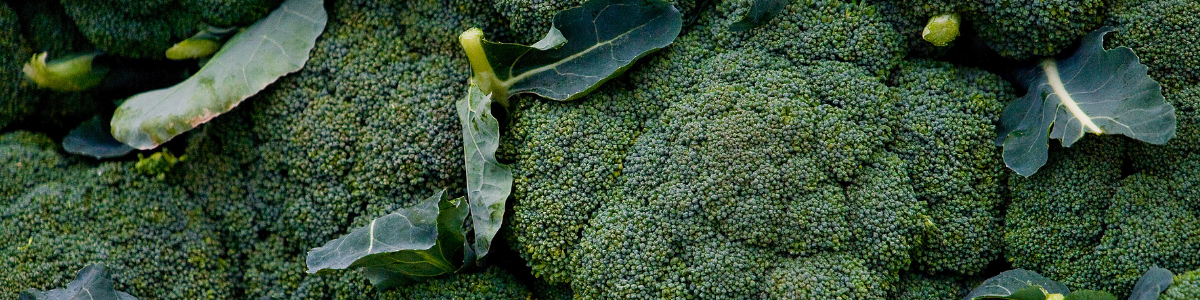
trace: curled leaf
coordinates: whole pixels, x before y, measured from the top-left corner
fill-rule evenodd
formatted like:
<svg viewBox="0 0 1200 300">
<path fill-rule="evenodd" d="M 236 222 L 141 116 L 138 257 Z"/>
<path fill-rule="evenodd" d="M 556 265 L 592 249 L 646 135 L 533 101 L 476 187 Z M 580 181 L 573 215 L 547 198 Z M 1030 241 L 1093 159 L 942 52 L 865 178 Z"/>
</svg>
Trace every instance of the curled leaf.
<svg viewBox="0 0 1200 300">
<path fill-rule="evenodd" d="M 169 88 L 142 93 L 129 98 L 117 109 L 111 122 L 113 137 L 137 149 L 151 149 L 230 110 L 244 100 L 257 93 L 282 76 L 301 69 L 307 60 L 316 40 L 326 25 L 327 16 L 321 0 L 288 0 L 269 15 L 233 37 L 194 75 L 183 82 Z"/>
<path fill-rule="evenodd" d="M 465 240 L 463 226 L 468 210 L 464 198 L 444 199 L 443 192 L 439 192 L 411 207 L 400 210 L 373 220 L 366 226 L 354 229 L 348 234 L 309 251 L 306 260 L 307 272 L 321 274 L 328 270 L 361 268 L 372 284 L 380 288 L 387 288 L 419 281 L 456 271 L 463 262 Z"/>
<path fill-rule="evenodd" d="M 475 237 L 473 248 L 478 258 L 483 259 L 489 251 L 491 242 L 502 224 L 506 201 L 511 191 L 513 178 L 511 167 L 498 162 L 495 157 L 495 153 L 498 148 L 500 139 L 499 124 L 491 112 L 492 97 L 486 95 L 475 85 L 471 83 L 466 97 L 456 103 L 459 116 L 462 126 L 467 187 L 467 197 L 470 205 Z"/>
<path fill-rule="evenodd" d="M 1014 269 L 1002 273 L 986 280 L 982 284 L 971 291 L 963 300 L 990 299 L 996 298 L 1007 299 L 1023 299 L 1041 300 L 1046 299 L 1049 294 L 1066 294 L 1070 292 L 1068 288 L 1062 284 L 1046 278 L 1035 272 L 1023 269 Z"/>
</svg>

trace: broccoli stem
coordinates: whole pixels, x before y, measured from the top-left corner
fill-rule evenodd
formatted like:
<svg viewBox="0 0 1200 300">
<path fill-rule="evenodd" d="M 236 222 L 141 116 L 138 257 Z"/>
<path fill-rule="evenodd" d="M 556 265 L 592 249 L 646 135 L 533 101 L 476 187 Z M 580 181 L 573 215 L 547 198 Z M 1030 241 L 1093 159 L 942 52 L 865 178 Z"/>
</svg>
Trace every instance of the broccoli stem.
<svg viewBox="0 0 1200 300">
<path fill-rule="evenodd" d="M 950 42 L 954 41 L 959 34 L 960 17 L 958 13 L 950 13 L 931 17 L 922 33 L 922 38 L 938 47 L 942 47 L 947 46 Z"/>
</svg>

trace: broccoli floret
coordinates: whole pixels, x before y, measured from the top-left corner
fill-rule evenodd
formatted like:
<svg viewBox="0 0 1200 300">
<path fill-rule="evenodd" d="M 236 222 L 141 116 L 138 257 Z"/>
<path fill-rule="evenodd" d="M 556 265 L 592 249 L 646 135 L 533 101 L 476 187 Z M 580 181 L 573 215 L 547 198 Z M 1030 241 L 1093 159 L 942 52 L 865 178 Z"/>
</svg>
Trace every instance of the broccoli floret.
<svg viewBox="0 0 1200 300">
<path fill-rule="evenodd" d="M 785 11 L 762 27 L 761 31 L 751 31 L 752 36 L 742 41 L 733 41 L 726 48 L 754 47 L 766 49 L 773 54 L 780 54 L 798 65 L 809 65 L 821 61 L 841 61 L 853 63 L 876 75 L 885 76 L 907 53 L 907 44 L 903 37 L 877 8 L 868 4 L 834 1 L 800 1 L 786 6 Z M 728 11 L 725 27 L 740 20 L 737 8 L 721 6 L 717 11 Z"/>
<path fill-rule="evenodd" d="M 381 293 L 379 299 L 402 299 L 411 300 L 426 299 L 430 300 L 439 299 L 460 299 L 464 300 L 479 299 L 503 299 L 522 300 L 529 299 L 529 294 L 523 284 L 510 274 L 498 267 L 492 267 L 483 272 L 464 274 L 452 277 L 443 277 L 420 283 L 412 286 Z"/>
<path fill-rule="evenodd" d="M 1152 1 L 1132 1 L 1120 9 L 1114 9 L 1106 24 L 1118 27 L 1118 32 L 1113 35 L 1110 44 L 1116 46 L 1128 46 L 1138 55 L 1140 62 L 1150 68 L 1149 75 L 1163 83 L 1167 91 L 1180 88 L 1175 82 L 1194 84 L 1200 82 L 1200 36 L 1194 33 L 1195 28 L 1200 28 L 1200 2 L 1188 0 L 1156 0 Z"/>
<path fill-rule="evenodd" d="M 909 162 L 909 172 L 919 199 L 929 204 L 931 232 L 924 251 L 917 255 L 918 268 L 930 272 L 952 271 L 967 275 L 976 273 L 999 255 L 1001 248 L 1001 209 L 1003 184 L 1007 173 L 998 148 L 994 147 L 995 126 L 1004 103 L 1014 97 L 1009 84 L 996 75 L 978 69 L 960 68 L 941 62 L 919 60 L 903 63 L 890 82 L 903 95 L 898 110 L 901 114 L 894 150 Z"/>
<path fill-rule="evenodd" d="M 905 273 L 901 278 L 898 293 L 891 298 L 898 300 L 954 300 L 961 299 L 976 285 L 971 285 L 961 278 L 955 276 L 935 275 L 928 275 L 920 273 Z"/>
<path fill-rule="evenodd" d="M 1002 55 L 1014 59 L 1024 59 L 1036 56 L 1053 56 L 1065 50 L 1087 33 L 1099 27 L 1104 18 L 1105 0 L 1011 0 L 1005 1 L 985 2 L 976 16 L 974 26 L 987 45 Z"/>
<path fill-rule="evenodd" d="M 6 3 L 0 3 L 0 130 L 11 124 L 20 121 L 33 112 L 36 99 L 25 92 L 26 87 L 22 82 L 22 66 L 29 60 L 31 53 L 24 44 L 21 28 L 16 12 L 10 9 Z"/>
<path fill-rule="evenodd" d="M 1200 296 L 1200 269 L 1175 276 L 1172 285 L 1160 295 L 1159 299 L 1164 300 L 1178 300 L 1195 299 Z"/>
<path fill-rule="evenodd" d="M 61 0 L 66 12 L 75 22 L 80 30 L 97 48 L 114 55 L 137 58 L 162 58 L 166 49 L 176 42 L 183 40 L 209 25 L 221 27 L 247 26 L 265 16 L 279 5 L 283 0 L 221 0 L 143 1 L 111 0 Z"/>
<path fill-rule="evenodd" d="M 800 299 L 807 300 L 830 299 L 885 299 L 888 289 L 884 275 L 880 274 L 868 267 L 862 258 L 831 253 L 827 253 L 789 261 L 773 271 L 770 277 L 772 287 L 767 294 L 776 299 Z"/>
<path fill-rule="evenodd" d="M 56 148 L 48 148 L 36 138 L 18 138 L 22 144 L 6 144 L 3 153 L 9 155 L 10 164 L 35 174 L 21 177 L 34 177 L 42 181 L 33 186 L 25 185 L 22 193 L 0 207 L 5 232 L 0 239 L 2 256 L 11 258 L 0 263 L 6 271 L 0 277 L 0 288 L 7 294 L 30 288 L 44 289 L 65 285 L 72 271 L 90 263 L 103 262 L 114 271 L 117 288 L 134 294 L 157 298 L 233 298 L 234 270 L 228 259 L 218 224 L 205 212 L 210 206 L 224 204 L 195 201 L 184 188 L 161 181 L 148 180 L 133 171 L 133 162 L 105 163 L 94 166 L 82 165 L 74 158 L 61 157 Z M 188 284 L 162 284 L 172 282 Z"/>
<path fill-rule="evenodd" d="M 1117 136 L 1087 136 L 1068 149 L 1052 144 L 1046 166 L 1032 177 L 1011 176 L 1009 184 L 1013 197 L 1005 218 L 1005 256 L 1014 268 L 1028 269 L 1065 284 L 1073 289 L 1082 288 L 1115 292 L 1106 283 L 1111 283 L 1099 273 L 1110 266 L 1098 264 L 1094 248 L 1105 232 L 1105 219 L 1120 179 L 1122 165 L 1126 162 L 1122 154 L 1126 148 L 1126 141 Z"/>
</svg>

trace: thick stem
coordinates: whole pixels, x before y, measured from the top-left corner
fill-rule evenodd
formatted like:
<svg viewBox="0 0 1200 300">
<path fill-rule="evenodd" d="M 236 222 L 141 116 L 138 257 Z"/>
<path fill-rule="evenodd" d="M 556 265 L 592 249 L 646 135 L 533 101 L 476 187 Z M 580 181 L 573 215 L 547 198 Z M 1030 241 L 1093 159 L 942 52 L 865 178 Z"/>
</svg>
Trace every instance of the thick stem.
<svg viewBox="0 0 1200 300">
<path fill-rule="evenodd" d="M 1096 134 L 1103 133 L 1102 129 L 1092 122 L 1091 118 L 1085 114 L 1065 89 L 1058 72 L 1056 62 L 1052 59 L 1044 59 L 1041 64 L 1048 79 L 1048 81 L 1054 92 L 1060 99 L 1063 105 L 1067 107 L 1068 111 L 1086 127 Z"/>
</svg>

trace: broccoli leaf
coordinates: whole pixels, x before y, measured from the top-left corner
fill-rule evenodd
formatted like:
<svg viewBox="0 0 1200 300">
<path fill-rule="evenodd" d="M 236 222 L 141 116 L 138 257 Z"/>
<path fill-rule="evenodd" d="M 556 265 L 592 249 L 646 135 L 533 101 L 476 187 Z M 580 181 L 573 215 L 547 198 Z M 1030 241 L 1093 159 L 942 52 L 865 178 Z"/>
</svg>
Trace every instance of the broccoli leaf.
<svg viewBox="0 0 1200 300">
<path fill-rule="evenodd" d="M 69 300 L 78 299 L 101 300 L 136 300 L 136 298 L 126 293 L 117 291 L 114 289 L 112 281 L 103 264 L 94 264 L 81 269 L 78 273 L 75 280 L 71 281 L 65 289 L 56 289 L 44 292 L 39 291 L 35 289 L 31 289 L 20 293 L 18 300 Z"/>
<path fill-rule="evenodd" d="M 233 37 L 194 75 L 183 82 L 172 87 L 138 94 L 125 101 L 116 111 L 111 122 L 113 137 L 137 149 L 152 149 L 178 135 L 230 110 L 244 100 L 260 91 L 283 75 L 299 70 L 306 62 L 317 37 L 325 27 L 327 16 L 321 0 L 288 0 L 269 15 Z"/>
<path fill-rule="evenodd" d="M 538 43 L 532 46 L 487 41 L 482 39 L 482 31 L 473 28 L 459 37 L 475 72 L 474 81 L 485 92 L 503 104 L 509 95 L 520 93 L 532 93 L 551 99 L 565 101 L 576 99 L 590 92 L 604 82 L 621 74 L 636 60 L 655 50 L 660 49 L 672 43 L 681 30 L 682 21 L 680 12 L 673 6 L 659 0 L 590 0 L 581 6 L 562 11 L 555 16 L 550 33 Z"/>
<path fill-rule="evenodd" d="M 462 227 L 468 212 L 464 198 L 444 199 L 442 190 L 434 195 L 409 208 L 405 208 L 373 220 L 369 225 L 354 229 L 348 234 L 309 251 L 306 260 L 307 272 L 320 274 L 332 269 L 363 268 L 363 272 L 373 285 L 383 289 L 455 272 L 462 263 L 465 238 Z"/>
<path fill-rule="evenodd" d="M 1063 300 L 1117 300 L 1115 296 L 1107 292 L 1100 291 L 1086 290 L 1079 290 L 1065 296 Z"/>
<path fill-rule="evenodd" d="M 501 226 L 505 209 L 505 203 L 511 191 L 513 178 L 511 167 L 498 162 L 495 157 L 495 153 L 498 148 L 500 138 L 498 122 L 491 113 L 492 96 L 483 94 L 477 85 L 471 84 L 467 96 L 456 103 L 462 127 L 464 146 L 465 167 L 467 176 L 467 192 L 475 234 L 475 238 L 473 248 L 479 259 L 483 259 L 489 251 L 491 241 Z"/>
<path fill-rule="evenodd" d="M 1150 267 L 1139 279 L 1135 285 L 1129 300 L 1154 300 L 1173 283 L 1174 274 L 1169 270 L 1157 267 Z"/>
<path fill-rule="evenodd" d="M 754 0 L 749 11 L 737 22 L 732 24 L 729 28 L 730 31 L 738 32 L 745 31 L 761 26 L 780 14 L 789 2 L 788 0 Z"/>
<path fill-rule="evenodd" d="M 1069 293 L 1069 289 L 1064 285 L 1044 277 L 1035 272 L 1023 269 L 1016 269 L 1007 271 L 986 280 L 978 287 L 971 291 L 963 300 L 999 298 L 1004 299 L 1037 300 L 1045 299 L 1048 294 L 1064 294 Z"/>
<path fill-rule="evenodd" d="M 1002 113 L 997 142 L 1004 147 L 1003 157 L 1007 166 L 1023 176 L 1032 176 L 1047 160 L 1048 138 L 1060 139 L 1067 148 L 1077 141 L 1087 132 L 1099 134 L 1118 134 L 1154 144 L 1164 144 L 1175 135 L 1176 121 L 1173 107 L 1165 101 L 1159 84 L 1147 75 L 1147 67 L 1139 63 L 1136 55 L 1129 48 L 1121 47 L 1110 50 L 1103 50 L 1103 37 L 1115 29 L 1107 27 L 1092 32 L 1085 38 L 1075 54 L 1065 59 L 1044 59 L 1038 67 L 1022 75 L 1022 80 L 1030 87 L 1027 95 L 1010 103 Z"/>
<path fill-rule="evenodd" d="M 99 159 L 123 156 L 131 152 L 135 149 L 114 139 L 99 116 L 94 116 L 93 118 L 80 124 L 77 128 L 73 129 L 62 141 L 62 145 L 67 152 L 74 154 L 90 156 Z"/>
</svg>

